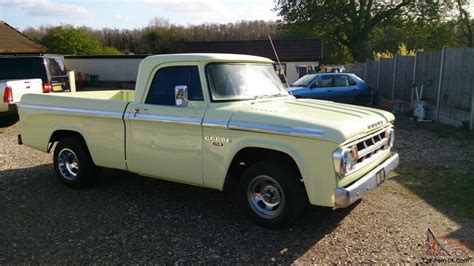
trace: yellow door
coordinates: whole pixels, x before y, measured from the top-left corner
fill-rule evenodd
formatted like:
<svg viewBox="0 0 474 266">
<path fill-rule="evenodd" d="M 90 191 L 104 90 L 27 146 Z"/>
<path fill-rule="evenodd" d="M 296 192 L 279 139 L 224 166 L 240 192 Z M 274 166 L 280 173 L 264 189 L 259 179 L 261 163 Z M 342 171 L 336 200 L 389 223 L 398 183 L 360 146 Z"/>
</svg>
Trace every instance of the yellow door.
<svg viewBox="0 0 474 266">
<path fill-rule="evenodd" d="M 199 76 L 198 66 L 170 66 L 161 68 L 155 73 L 143 103 L 132 103 L 128 106 L 125 119 L 127 127 L 127 136 L 126 159 L 129 171 L 144 175 L 197 185 L 203 185 L 202 164 L 202 120 L 207 106 L 204 101 Z M 176 106 L 175 93 L 176 87 L 182 88 L 186 87 L 187 100 L 180 106 Z"/>
</svg>

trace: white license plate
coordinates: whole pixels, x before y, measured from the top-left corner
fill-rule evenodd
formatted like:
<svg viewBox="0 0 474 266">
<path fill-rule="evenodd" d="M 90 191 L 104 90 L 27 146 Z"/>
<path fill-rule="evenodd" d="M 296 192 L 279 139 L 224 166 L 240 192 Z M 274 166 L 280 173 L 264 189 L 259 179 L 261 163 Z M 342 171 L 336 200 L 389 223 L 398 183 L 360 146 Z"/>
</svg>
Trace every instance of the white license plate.
<svg viewBox="0 0 474 266">
<path fill-rule="evenodd" d="M 386 170 L 383 169 L 379 170 L 376 174 L 376 181 L 377 185 L 379 185 L 385 181 L 386 177 L 385 171 Z"/>
</svg>

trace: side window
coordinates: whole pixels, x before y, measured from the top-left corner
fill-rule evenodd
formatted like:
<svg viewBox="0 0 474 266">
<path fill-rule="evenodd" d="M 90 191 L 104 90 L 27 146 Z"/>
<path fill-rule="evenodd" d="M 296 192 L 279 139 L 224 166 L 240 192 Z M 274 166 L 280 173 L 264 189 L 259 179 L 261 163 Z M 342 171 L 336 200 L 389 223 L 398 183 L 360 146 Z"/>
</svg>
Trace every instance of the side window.
<svg viewBox="0 0 474 266">
<path fill-rule="evenodd" d="M 175 106 L 175 87 L 179 85 L 186 85 L 188 89 L 188 99 L 194 101 L 202 101 L 203 99 L 202 90 L 199 75 L 198 66 L 175 66 L 171 67 L 166 67 L 157 71 L 154 77 L 146 99 L 145 103 L 157 105 L 166 105 Z"/>
<path fill-rule="evenodd" d="M 349 86 L 349 77 L 345 75 L 336 75 L 335 78 L 335 87 L 340 87 Z"/>
<path fill-rule="evenodd" d="M 348 76 L 349 85 L 352 86 L 356 85 L 356 83 L 352 78 Z"/>
<path fill-rule="evenodd" d="M 316 87 L 331 87 L 332 85 L 332 76 L 328 75 L 322 75 L 315 83 Z"/>
</svg>

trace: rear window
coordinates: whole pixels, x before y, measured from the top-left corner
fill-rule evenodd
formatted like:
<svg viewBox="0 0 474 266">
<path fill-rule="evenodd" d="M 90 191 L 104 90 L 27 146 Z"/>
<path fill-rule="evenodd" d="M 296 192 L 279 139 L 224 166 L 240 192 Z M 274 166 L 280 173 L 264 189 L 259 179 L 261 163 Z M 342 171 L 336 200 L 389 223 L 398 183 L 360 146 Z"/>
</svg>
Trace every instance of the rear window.
<svg viewBox="0 0 474 266">
<path fill-rule="evenodd" d="M 47 64 L 49 72 L 51 76 L 63 76 L 67 75 L 63 60 L 59 58 L 48 58 L 47 60 Z"/>
<path fill-rule="evenodd" d="M 48 81 L 46 70 L 43 58 L 0 58 L 0 80 L 11 79 L 27 79 L 40 78 L 44 82 Z"/>
</svg>

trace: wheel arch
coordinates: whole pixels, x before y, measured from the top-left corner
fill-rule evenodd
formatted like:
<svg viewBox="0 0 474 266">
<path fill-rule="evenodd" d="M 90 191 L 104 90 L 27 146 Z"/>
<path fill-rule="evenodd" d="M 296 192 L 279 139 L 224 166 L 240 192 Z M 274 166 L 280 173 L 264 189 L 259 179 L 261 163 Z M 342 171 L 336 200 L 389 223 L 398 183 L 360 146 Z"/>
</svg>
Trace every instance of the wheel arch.
<svg viewBox="0 0 474 266">
<path fill-rule="evenodd" d="M 228 166 L 223 187 L 223 191 L 231 191 L 235 188 L 239 181 L 241 176 L 246 169 L 257 162 L 267 160 L 280 160 L 286 162 L 296 171 L 297 171 L 301 179 L 304 180 L 304 170 L 302 166 L 302 162 L 298 160 L 297 156 L 292 154 L 292 153 L 278 147 L 271 147 L 273 148 L 259 146 L 255 145 L 256 146 L 250 146 L 242 147 L 235 152 Z M 306 192 L 306 187 L 303 183 Z"/>
<path fill-rule="evenodd" d="M 49 153 L 53 147 L 55 143 L 66 137 L 75 137 L 79 138 L 83 140 L 87 148 L 89 151 L 86 139 L 83 133 L 79 131 L 72 129 L 56 129 L 51 135 L 49 139 L 48 144 L 47 152 Z"/>
</svg>

